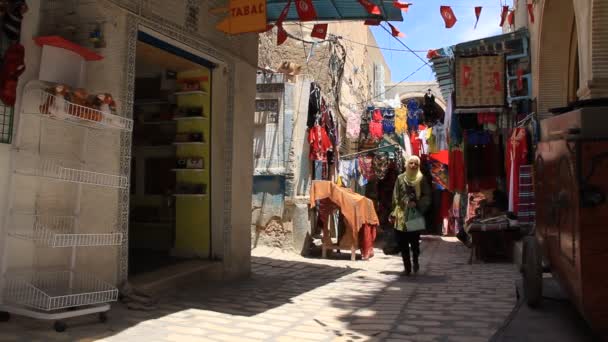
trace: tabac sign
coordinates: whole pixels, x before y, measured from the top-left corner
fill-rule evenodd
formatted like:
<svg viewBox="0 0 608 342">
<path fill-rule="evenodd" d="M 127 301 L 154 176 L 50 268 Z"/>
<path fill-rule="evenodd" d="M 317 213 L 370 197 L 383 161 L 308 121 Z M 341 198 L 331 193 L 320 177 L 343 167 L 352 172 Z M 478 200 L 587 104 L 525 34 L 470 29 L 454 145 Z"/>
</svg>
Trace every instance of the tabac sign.
<svg viewBox="0 0 608 342">
<path fill-rule="evenodd" d="M 266 9 L 266 0 L 230 0 L 228 8 L 218 9 L 213 11 L 226 11 L 229 15 L 216 26 L 217 29 L 228 34 L 235 34 L 266 31 L 266 25 L 267 16 Z"/>
</svg>

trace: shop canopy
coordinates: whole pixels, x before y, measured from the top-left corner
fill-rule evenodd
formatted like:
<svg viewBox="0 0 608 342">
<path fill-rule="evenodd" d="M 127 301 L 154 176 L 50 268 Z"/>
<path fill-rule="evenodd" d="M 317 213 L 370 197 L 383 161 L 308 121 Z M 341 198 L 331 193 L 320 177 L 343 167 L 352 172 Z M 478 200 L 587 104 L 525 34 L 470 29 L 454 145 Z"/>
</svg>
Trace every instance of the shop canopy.
<svg viewBox="0 0 608 342">
<path fill-rule="evenodd" d="M 402 10 L 394 6 L 394 0 L 370 0 L 370 2 L 375 3 L 381 11 L 381 15 L 375 15 L 368 13 L 364 7 L 356 0 L 313 0 L 312 3 L 315 9 L 317 16 L 317 21 L 342 20 L 366 20 L 371 19 L 385 21 L 403 21 Z M 289 0 L 267 0 L 267 22 L 275 22 L 279 17 Z M 285 21 L 298 21 L 300 20 L 295 6 L 291 6 Z"/>
</svg>

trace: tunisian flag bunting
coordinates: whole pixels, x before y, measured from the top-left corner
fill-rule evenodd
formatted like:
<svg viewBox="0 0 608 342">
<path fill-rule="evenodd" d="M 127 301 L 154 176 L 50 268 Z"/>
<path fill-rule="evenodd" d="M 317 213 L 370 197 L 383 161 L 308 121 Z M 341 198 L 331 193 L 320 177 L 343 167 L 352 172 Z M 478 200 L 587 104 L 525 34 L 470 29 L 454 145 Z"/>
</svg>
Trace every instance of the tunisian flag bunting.
<svg viewBox="0 0 608 342">
<path fill-rule="evenodd" d="M 475 29 L 476 29 L 480 16 L 480 15 L 482 11 L 482 7 L 481 6 L 477 6 L 476 8 L 475 6 L 475 10 L 476 22 L 474 28 Z"/>
<path fill-rule="evenodd" d="M 296 0 L 296 7 L 298 15 L 300 19 L 300 21 L 310 21 L 315 20 L 317 16 L 316 11 L 312 3 L 312 0 Z"/>
<path fill-rule="evenodd" d="M 397 8 L 403 10 L 401 11 L 407 12 L 411 3 L 402 3 L 397 0 L 394 0 L 393 2 L 393 6 Z"/>
<path fill-rule="evenodd" d="M 509 7 L 507 6 L 503 6 L 502 9 L 501 16 L 501 20 L 500 24 L 501 28 L 503 26 L 507 16 Z"/>
<path fill-rule="evenodd" d="M 535 21 L 534 10 L 534 6 L 531 2 L 530 4 L 527 4 L 528 11 L 530 19 L 530 22 L 533 24 Z"/>
<path fill-rule="evenodd" d="M 388 24 L 390 27 L 392 32 L 392 36 L 397 37 L 405 37 L 405 34 L 399 31 L 396 27 L 389 23 Z"/>
<path fill-rule="evenodd" d="M 278 28 L 277 35 L 277 45 L 281 45 L 286 41 L 288 37 L 287 33 L 282 26 L 282 24 L 277 24 L 277 30 Z"/>
<path fill-rule="evenodd" d="M 315 24 L 312 30 L 311 36 L 317 38 L 321 39 L 325 39 L 327 35 L 328 24 Z"/>
<path fill-rule="evenodd" d="M 372 2 L 368 0 L 358 0 L 358 1 L 366 10 L 369 14 L 380 15 L 381 15 L 381 13 L 380 9 L 377 5 Z"/>
<path fill-rule="evenodd" d="M 364 21 L 364 24 L 368 26 L 376 26 L 380 25 L 381 21 L 377 19 L 368 19 Z"/>
<path fill-rule="evenodd" d="M 289 0 L 279 16 L 276 21 L 275 25 L 279 26 L 279 30 L 280 32 L 282 28 L 281 25 L 282 23 L 286 18 L 288 14 L 291 3 L 291 0 Z"/>
<path fill-rule="evenodd" d="M 510 11 L 508 15 L 508 22 L 510 26 L 513 26 L 514 24 L 514 13 L 515 15 L 514 11 Z"/>
<path fill-rule="evenodd" d="M 457 22 L 457 18 L 456 18 L 454 13 L 450 6 L 441 6 L 440 9 L 441 16 L 442 16 L 445 22 L 445 27 L 448 28 L 452 28 L 455 24 Z"/>
</svg>

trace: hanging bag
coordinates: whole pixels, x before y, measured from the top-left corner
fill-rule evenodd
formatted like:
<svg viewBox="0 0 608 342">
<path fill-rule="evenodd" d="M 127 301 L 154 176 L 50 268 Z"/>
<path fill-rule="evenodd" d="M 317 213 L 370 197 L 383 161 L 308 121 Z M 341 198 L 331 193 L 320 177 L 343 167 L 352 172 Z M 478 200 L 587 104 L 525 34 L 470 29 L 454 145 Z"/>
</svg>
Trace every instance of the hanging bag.
<svg viewBox="0 0 608 342">
<path fill-rule="evenodd" d="M 414 232 L 421 231 L 426 229 L 426 224 L 424 216 L 415 208 L 408 208 L 408 218 L 405 224 L 406 226 L 406 232 Z"/>
</svg>

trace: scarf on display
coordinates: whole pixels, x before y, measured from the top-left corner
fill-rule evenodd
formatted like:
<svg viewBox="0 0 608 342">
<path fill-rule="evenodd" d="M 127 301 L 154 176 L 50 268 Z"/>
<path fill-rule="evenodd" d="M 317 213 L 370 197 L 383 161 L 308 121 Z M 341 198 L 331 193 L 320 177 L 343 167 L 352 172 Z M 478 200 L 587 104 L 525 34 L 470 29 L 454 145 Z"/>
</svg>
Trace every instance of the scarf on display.
<svg viewBox="0 0 608 342">
<path fill-rule="evenodd" d="M 411 156 L 407 159 L 406 166 L 405 177 L 405 181 L 407 185 L 415 188 L 417 198 L 420 198 L 421 194 L 421 182 L 423 178 L 423 174 L 420 170 L 421 164 L 420 158 L 416 156 Z M 410 161 L 414 161 L 418 162 L 419 167 L 416 171 L 409 169 L 408 165 Z"/>
</svg>

